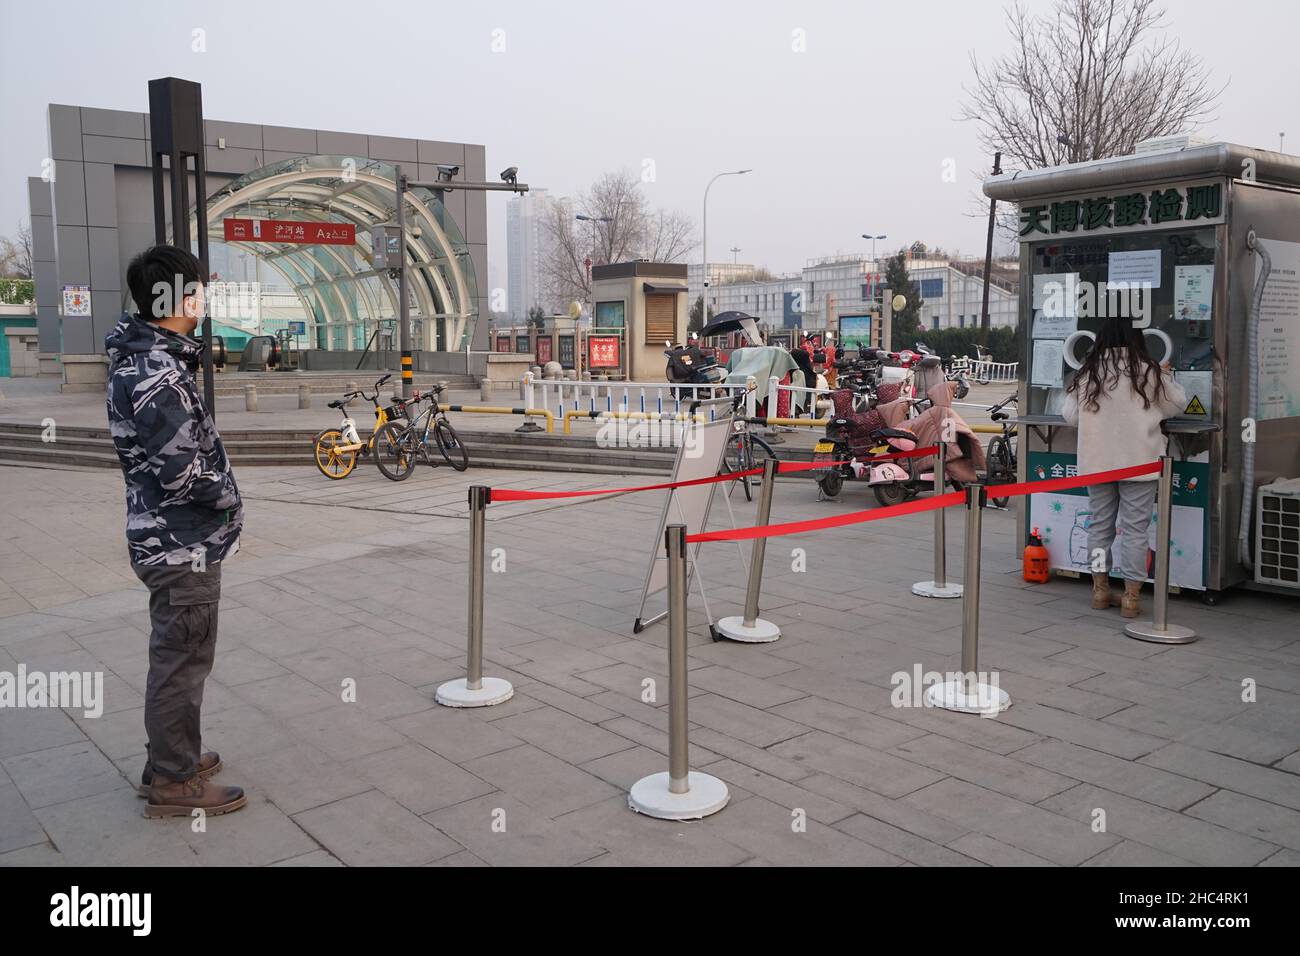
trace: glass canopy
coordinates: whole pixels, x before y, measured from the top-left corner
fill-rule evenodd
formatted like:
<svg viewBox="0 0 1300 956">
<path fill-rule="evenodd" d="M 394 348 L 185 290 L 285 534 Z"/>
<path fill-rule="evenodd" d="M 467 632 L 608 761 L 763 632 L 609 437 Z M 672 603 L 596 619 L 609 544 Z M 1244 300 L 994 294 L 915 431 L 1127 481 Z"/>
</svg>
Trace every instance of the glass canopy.
<svg viewBox="0 0 1300 956">
<path fill-rule="evenodd" d="M 391 328 L 398 315 L 398 283 L 385 271 L 373 268 L 372 226 L 396 223 L 395 165 L 366 158 L 316 155 L 282 160 L 239 177 L 212 194 L 207 209 L 210 243 L 240 248 L 280 274 L 294 290 L 308 319 L 308 335 L 313 347 L 332 350 L 364 348 L 375 328 Z M 457 224 L 433 191 L 422 187 L 407 190 L 405 247 L 413 349 L 457 351 L 470 339 L 476 317 L 478 290 L 469 248 Z M 225 240 L 223 220 L 229 218 L 347 223 L 355 226 L 356 240 L 353 245 L 317 245 Z"/>
</svg>

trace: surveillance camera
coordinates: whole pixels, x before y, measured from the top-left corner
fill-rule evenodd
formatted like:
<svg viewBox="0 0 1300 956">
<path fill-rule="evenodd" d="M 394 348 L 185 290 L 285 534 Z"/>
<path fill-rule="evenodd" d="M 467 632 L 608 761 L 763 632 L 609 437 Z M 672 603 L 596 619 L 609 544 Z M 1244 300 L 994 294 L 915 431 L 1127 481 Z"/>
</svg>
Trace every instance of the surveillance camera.
<svg viewBox="0 0 1300 956">
<path fill-rule="evenodd" d="M 409 230 L 410 236 L 414 239 L 420 239 L 422 235 L 422 228 L 417 224 L 411 226 Z"/>
<path fill-rule="evenodd" d="M 437 167 L 440 179 L 445 181 L 454 178 L 460 171 L 460 165 L 442 164 L 438 164 Z"/>
<path fill-rule="evenodd" d="M 517 183 L 518 169 L 517 167 L 512 166 L 501 172 L 500 177 L 502 181 L 513 185 Z"/>
</svg>

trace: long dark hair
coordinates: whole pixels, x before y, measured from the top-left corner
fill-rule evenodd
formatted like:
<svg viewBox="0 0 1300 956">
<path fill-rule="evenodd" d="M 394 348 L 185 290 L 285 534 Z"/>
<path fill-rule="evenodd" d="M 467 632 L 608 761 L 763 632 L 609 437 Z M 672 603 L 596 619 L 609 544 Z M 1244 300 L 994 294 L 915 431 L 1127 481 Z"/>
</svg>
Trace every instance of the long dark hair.
<svg viewBox="0 0 1300 956">
<path fill-rule="evenodd" d="M 1118 385 L 1122 374 L 1126 373 L 1136 394 L 1140 396 L 1147 409 L 1164 398 L 1164 385 L 1161 367 L 1147 351 L 1143 332 L 1128 319 L 1109 318 L 1104 320 L 1093 345 L 1067 390 L 1080 393 L 1080 405 L 1095 413 L 1099 407 L 1098 399 L 1102 394 Z M 1148 395 L 1148 382 L 1151 387 Z"/>
</svg>

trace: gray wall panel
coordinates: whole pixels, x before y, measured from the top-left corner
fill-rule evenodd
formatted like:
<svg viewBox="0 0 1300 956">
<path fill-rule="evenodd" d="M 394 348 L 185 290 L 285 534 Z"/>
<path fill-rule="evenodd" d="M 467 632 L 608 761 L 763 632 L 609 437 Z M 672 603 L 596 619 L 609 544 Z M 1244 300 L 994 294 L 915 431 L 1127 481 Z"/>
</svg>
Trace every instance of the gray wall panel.
<svg viewBox="0 0 1300 956">
<path fill-rule="evenodd" d="M 58 279 L 60 286 L 71 284 L 89 285 L 90 281 L 88 239 L 86 226 L 71 226 L 58 224 L 56 228 L 56 247 L 58 259 Z"/>
<path fill-rule="evenodd" d="M 317 131 L 317 148 L 319 153 L 323 155 L 337 155 L 365 157 L 369 155 L 367 137 L 363 134 L 348 133 L 333 131 Z"/>
<path fill-rule="evenodd" d="M 123 272 L 119 263 L 117 229 L 90 227 L 88 231 L 90 267 L 92 291 L 120 291 L 123 284 Z"/>
<path fill-rule="evenodd" d="M 60 317 L 56 308 L 50 307 L 38 307 L 37 316 L 38 342 L 38 348 L 40 352 L 57 353 L 61 350 L 61 338 Z"/>
<path fill-rule="evenodd" d="M 50 183 L 40 177 L 29 177 L 27 181 L 28 189 L 29 215 L 34 216 L 53 216 L 53 203 L 50 188 Z"/>
<path fill-rule="evenodd" d="M 58 281 L 56 264 L 52 262 L 34 262 L 36 297 L 38 307 L 58 309 L 61 302 L 60 287 Z"/>
<path fill-rule="evenodd" d="M 123 311 L 121 293 L 113 291 L 96 292 L 92 290 L 91 296 L 93 329 L 91 333 L 92 339 L 90 351 L 101 353 L 105 352 L 104 339 L 120 319 Z"/>
<path fill-rule="evenodd" d="M 226 147 L 259 150 L 263 148 L 261 125 L 206 120 L 205 125 L 205 145 L 216 146 L 220 138 L 224 138 Z"/>
<path fill-rule="evenodd" d="M 206 149 L 206 157 L 207 169 L 211 171 L 239 175 L 255 170 L 264 165 L 260 149 L 228 148 L 222 149 L 209 145 Z"/>
<path fill-rule="evenodd" d="M 31 223 L 34 261 L 54 262 L 56 258 L 56 250 L 54 238 L 54 221 L 52 216 L 44 215 L 32 215 L 30 219 Z"/>
<path fill-rule="evenodd" d="M 49 136 L 48 144 L 51 157 L 57 161 L 68 160 L 78 162 L 82 161 L 82 134 L 79 108 L 50 104 L 48 112 L 47 129 Z"/>
<path fill-rule="evenodd" d="M 135 112 L 102 109 L 83 107 L 81 111 L 82 134 L 141 139 L 146 138 L 146 114 Z"/>
<path fill-rule="evenodd" d="M 377 136 L 368 136 L 368 155 L 372 158 L 387 160 L 391 162 L 412 163 L 418 163 L 418 153 L 417 142 L 412 139 Z"/>
<path fill-rule="evenodd" d="M 150 158 L 145 140 L 114 137 L 85 135 L 83 139 L 83 152 L 85 161 L 135 166 L 149 166 Z"/>
<path fill-rule="evenodd" d="M 298 155 L 317 153 L 317 134 L 315 130 L 288 127 L 262 126 L 262 146 L 264 150 L 289 152 Z"/>
<path fill-rule="evenodd" d="M 84 169 L 86 197 L 87 221 L 88 226 L 116 227 L 118 216 L 114 167 L 110 164 L 98 163 L 86 163 Z"/>
<path fill-rule="evenodd" d="M 423 164 L 446 164 L 465 165 L 465 149 L 463 144 L 424 140 L 417 140 L 417 153 L 419 162 Z"/>
<path fill-rule="evenodd" d="M 86 225 L 86 204 L 83 163 L 67 161 L 57 163 L 57 174 L 53 184 L 54 209 L 57 222 L 61 225 Z"/>
</svg>

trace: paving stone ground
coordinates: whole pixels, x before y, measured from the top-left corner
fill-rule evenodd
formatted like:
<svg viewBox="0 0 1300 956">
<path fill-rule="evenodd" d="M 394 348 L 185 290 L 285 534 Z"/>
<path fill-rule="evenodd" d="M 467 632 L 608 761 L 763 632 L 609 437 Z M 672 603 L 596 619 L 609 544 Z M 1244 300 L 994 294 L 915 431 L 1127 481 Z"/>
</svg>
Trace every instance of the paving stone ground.
<svg viewBox="0 0 1300 956">
<path fill-rule="evenodd" d="M 106 711 L 96 719 L 71 710 L 0 710 L 0 865 L 659 865 L 1295 865 L 1300 863 L 1300 601 L 1240 592 L 1212 609 L 1185 595 L 1172 600 L 1171 618 L 1201 632 L 1199 643 L 1171 648 L 1124 638 L 1116 611 L 1093 611 L 1083 582 L 1026 585 L 1020 578 L 1011 514 L 987 512 L 983 550 L 981 669 L 996 671 L 1015 704 L 995 720 L 891 704 L 892 674 L 958 668 L 961 604 L 912 597 L 910 583 L 930 577 L 930 516 L 920 515 L 769 541 L 762 612 L 784 630 L 774 645 L 711 643 L 699 594 L 691 602 L 690 712 L 693 766 L 723 778 L 733 802 L 709 820 L 680 825 L 634 815 L 625 794 L 638 777 L 666 769 L 667 673 L 664 625 L 632 633 L 662 493 L 568 502 L 500 504 L 490 507 L 487 544 L 505 563 L 487 577 L 486 672 L 514 682 L 515 699 L 488 710 L 446 710 L 433 702 L 437 684 L 463 674 L 466 619 L 466 487 L 601 488 L 621 483 L 607 476 L 430 470 L 394 485 L 367 468 L 336 484 L 307 467 L 242 470 L 248 517 L 242 551 L 225 567 L 217 664 L 204 699 L 204 743 L 224 755 L 222 780 L 246 787 L 250 805 L 194 834 L 186 820 L 145 821 L 132 786 L 143 763 L 142 692 L 146 674 L 147 597 L 126 563 L 122 480 L 116 473 L 0 467 L 0 671 L 103 671 Z M 706 545 L 700 569 L 714 616 L 739 612 L 745 578 L 735 544 Z M 817 502 L 810 482 L 780 482 L 773 519 L 792 520 L 869 507 L 863 488 L 849 488 L 838 503 Z M 952 511 L 950 572 L 959 575 L 962 532 Z M 738 524 L 753 523 L 753 505 L 731 501 Z M 657 702 L 642 701 L 644 679 L 657 681 Z M 793 548 L 804 549 L 807 571 L 794 572 Z M 716 505 L 712 526 L 729 525 L 727 508 Z M 342 700 L 347 680 L 356 681 L 356 702 Z"/>
</svg>

